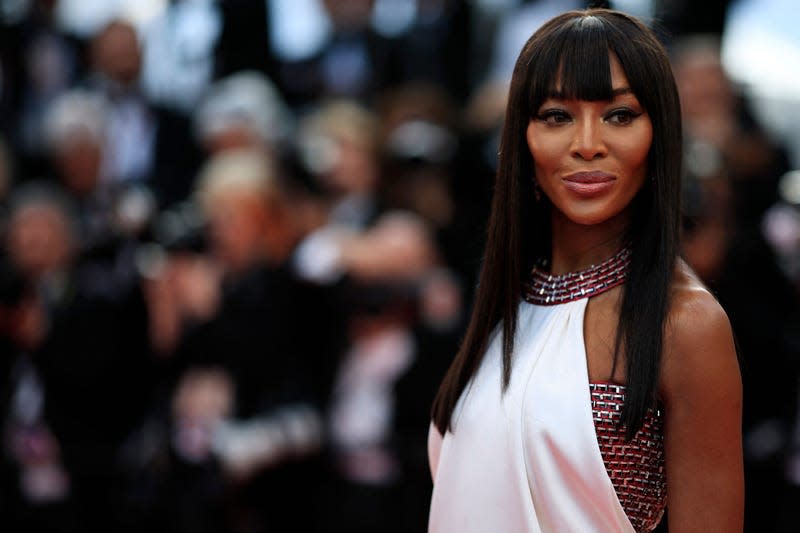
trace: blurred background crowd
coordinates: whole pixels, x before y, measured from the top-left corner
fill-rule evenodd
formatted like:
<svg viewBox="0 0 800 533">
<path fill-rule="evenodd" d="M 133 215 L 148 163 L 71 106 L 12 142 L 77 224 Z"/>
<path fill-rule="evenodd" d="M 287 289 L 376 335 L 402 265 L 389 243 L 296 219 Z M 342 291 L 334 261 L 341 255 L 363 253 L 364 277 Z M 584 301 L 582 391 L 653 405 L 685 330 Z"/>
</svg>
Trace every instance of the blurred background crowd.
<svg viewBox="0 0 800 533">
<path fill-rule="evenodd" d="M 575 0 L 3 0 L 0 7 L 0 523 L 2 531 L 248 533 L 295 531 L 424 532 L 431 489 L 426 450 L 430 403 L 460 339 L 476 282 L 510 73 L 521 45 L 539 24 L 562 11 L 589 5 Z M 685 124 L 685 256 L 730 314 L 740 350 L 744 377 L 748 531 L 796 531 L 800 520 L 800 426 L 797 422 L 800 361 L 800 170 L 800 57 L 793 0 L 627 0 L 609 3 L 654 25 L 673 57 Z"/>
</svg>

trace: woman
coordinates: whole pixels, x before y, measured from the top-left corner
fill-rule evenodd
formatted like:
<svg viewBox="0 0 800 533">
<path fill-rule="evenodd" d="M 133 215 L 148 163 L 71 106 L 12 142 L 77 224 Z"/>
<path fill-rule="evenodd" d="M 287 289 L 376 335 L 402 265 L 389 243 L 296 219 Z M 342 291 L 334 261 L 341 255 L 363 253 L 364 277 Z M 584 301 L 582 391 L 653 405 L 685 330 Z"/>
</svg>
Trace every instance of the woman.
<svg viewBox="0 0 800 533">
<path fill-rule="evenodd" d="M 725 312 L 678 257 L 681 138 L 679 102 L 667 56 L 651 31 L 630 16 L 608 10 L 568 12 L 546 23 L 524 46 L 513 73 L 484 263 L 472 318 L 463 344 L 436 397 L 429 447 L 434 484 L 430 521 L 432 532 L 603 531 L 650 531 L 659 523 L 667 502 L 670 532 L 742 530 L 741 382 L 732 334 Z"/>
</svg>

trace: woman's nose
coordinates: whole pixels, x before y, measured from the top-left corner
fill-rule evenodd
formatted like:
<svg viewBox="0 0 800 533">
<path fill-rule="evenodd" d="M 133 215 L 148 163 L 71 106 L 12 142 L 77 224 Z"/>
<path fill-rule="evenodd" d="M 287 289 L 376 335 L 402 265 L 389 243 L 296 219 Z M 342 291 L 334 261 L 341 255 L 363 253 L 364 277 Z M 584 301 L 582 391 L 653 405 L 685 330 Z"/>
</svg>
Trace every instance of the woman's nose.
<svg viewBox="0 0 800 533">
<path fill-rule="evenodd" d="M 571 152 L 573 156 L 588 161 L 604 157 L 607 153 L 607 148 L 601 134 L 601 125 L 590 119 L 578 120 L 571 148 Z"/>
</svg>

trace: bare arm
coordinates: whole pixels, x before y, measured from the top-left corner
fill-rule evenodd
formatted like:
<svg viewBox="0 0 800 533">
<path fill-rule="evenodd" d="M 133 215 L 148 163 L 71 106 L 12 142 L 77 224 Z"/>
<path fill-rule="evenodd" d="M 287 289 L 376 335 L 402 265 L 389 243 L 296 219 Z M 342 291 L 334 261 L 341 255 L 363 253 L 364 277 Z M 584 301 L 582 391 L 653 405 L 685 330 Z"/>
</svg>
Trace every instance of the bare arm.
<svg viewBox="0 0 800 533">
<path fill-rule="evenodd" d="M 740 373 L 730 324 L 723 310 L 709 293 L 697 285 L 677 290 L 666 333 L 662 380 L 662 392 L 666 406 L 665 444 L 668 490 L 668 519 L 671 533 L 704 532 L 741 532 L 743 528 L 743 506 L 744 490 L 741 424 L 742 408 L 742 390 Z"/>
</svg>

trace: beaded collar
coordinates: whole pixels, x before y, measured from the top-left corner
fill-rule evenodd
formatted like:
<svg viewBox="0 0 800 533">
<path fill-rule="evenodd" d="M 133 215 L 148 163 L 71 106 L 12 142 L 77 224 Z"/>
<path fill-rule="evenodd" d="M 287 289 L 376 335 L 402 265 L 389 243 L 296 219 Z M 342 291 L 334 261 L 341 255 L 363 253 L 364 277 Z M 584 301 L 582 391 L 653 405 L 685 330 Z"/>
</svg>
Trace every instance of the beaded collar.
<svg viewBox="0 0 800 533">
<path fill-rule="evenodd" d="M 600 294 L 625 282 L 629 271 L 631 253 L 629 248 L 625 247 L 615 254 L 602 262 L 579 271 L 558 275 L 551 274 L 538 265 L 533 268 L 530 277 L 523 285 L 523 298 L 530 303 L 540 305 L 555 305 L 565 303 Z"/>
</svg>

